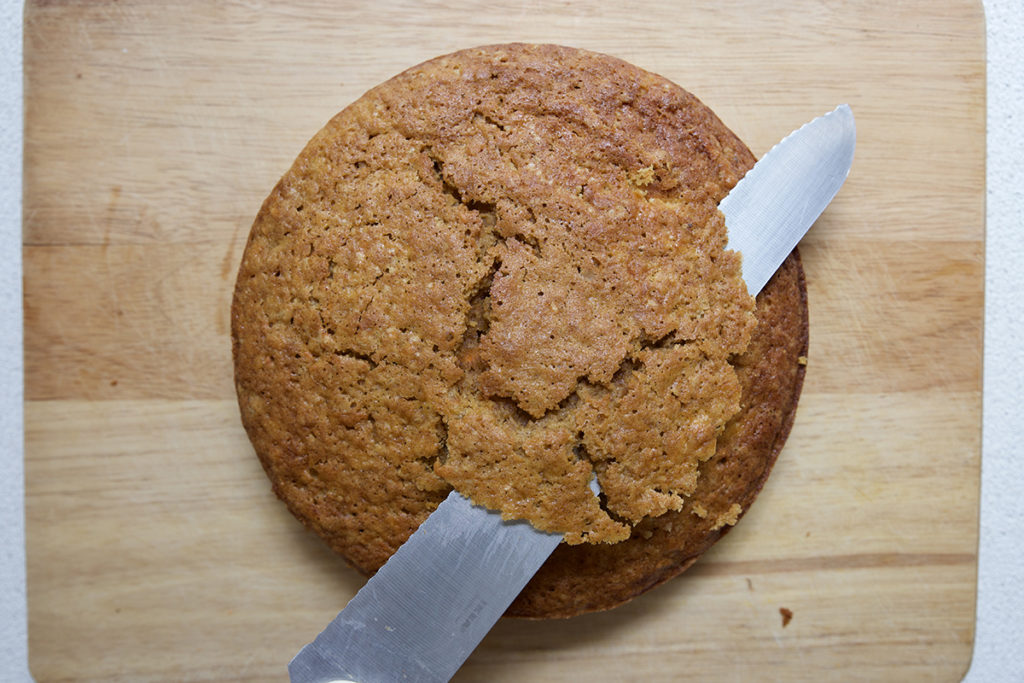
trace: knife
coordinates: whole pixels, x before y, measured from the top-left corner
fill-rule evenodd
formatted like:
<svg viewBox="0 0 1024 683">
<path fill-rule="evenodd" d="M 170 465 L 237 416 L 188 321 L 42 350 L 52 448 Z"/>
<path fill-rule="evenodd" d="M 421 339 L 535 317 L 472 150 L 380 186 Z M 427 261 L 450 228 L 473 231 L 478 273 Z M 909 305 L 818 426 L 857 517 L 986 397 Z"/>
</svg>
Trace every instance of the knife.
<svg viewBox="0 0 1024 683">
<path fill-rule="evenodd" d="M 288 668 L 292 683 L 407 681 L 448 681 L 559 543 L 562 535 L 538 531 L 524 521 L 502 521 L 500 513 L 477 506 L 454 490 L 317 637 L 294 657 Z M 726 220 L 729 248 L 741 252 L 743 277 L 752 296 L 756 295 L 835 196 L 847 176 L 852 162 L 856 133 L 851 109 L 843 105 L 808 123 L 779 142 L 745 176 L 718 205 Z M 596 478 L 590 485 L 597 495 Z"/>
</svg>

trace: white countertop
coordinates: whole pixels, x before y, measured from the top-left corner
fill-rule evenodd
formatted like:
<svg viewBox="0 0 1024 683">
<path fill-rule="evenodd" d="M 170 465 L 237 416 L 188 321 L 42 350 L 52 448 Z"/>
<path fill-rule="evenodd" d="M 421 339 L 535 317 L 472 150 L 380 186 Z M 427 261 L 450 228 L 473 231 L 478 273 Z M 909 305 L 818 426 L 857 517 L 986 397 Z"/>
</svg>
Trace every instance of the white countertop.
<svg viewBox="0 0 1024 683">
<path fill-rule="evenodd" d="M 1024 244 L 1024 1 L 1019 0 L 985 0 L 988 47 L 988 124 L 985 351 L 981 524 L 977 625 L 973 663 L 965 681 L 982 682 L 1024 681 L 1024 545 L 1018 535 L 1024 530 L 1024 458 L 1016 437 L 1020 425 L 1018 399 L 1024 395 Z M 21 287 L 22 7 L 21 0 L 0 0 L 0 177 L 8 179 L 0 188 L 0 297 L 0 681 L 31 681 L 27 669 L 23 483 Z"/>
</svg>

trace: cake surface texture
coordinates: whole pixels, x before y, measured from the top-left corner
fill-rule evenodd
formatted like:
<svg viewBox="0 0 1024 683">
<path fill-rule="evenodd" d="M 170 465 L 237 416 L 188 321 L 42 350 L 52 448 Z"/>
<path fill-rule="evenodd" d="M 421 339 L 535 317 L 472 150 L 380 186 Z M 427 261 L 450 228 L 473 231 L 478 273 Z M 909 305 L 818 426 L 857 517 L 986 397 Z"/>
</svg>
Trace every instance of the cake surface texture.
<svg viewBox="0 0 1024 683">
<path fill-rule="evenodd" d="M 749 296 L 717 205 L 755 161 L 747 147 L 699 100 L 671 82 L 610 56 L 560 46 L 513 44 L 472 48 L 425 62 L 368 91 L 315 135 L 263 204 L 250 233 L 235 288 L 231 314 L 235 380 L 243 424 L 276 493 L 294 514 L 360 571 L 374 573 L 454 488 L 477 503 L 565 538 L 508 611 L 513 616 L 562 617 L 617 605 L 684 570 L 745 512 L 762 486 L 789 431 L 803 379 L 807 342 L 806 295 L 799 258 L 795 251 L 755 300 Z M 595 476 L 602 495 L 589 490 Z"/>
</svg>

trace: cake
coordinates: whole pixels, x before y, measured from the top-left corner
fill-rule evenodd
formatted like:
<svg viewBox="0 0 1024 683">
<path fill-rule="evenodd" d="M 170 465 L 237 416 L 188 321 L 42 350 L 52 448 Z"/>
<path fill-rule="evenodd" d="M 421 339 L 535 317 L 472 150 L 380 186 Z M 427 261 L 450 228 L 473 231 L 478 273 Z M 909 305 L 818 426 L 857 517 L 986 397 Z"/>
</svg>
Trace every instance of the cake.
<svg viewBox="0 0 1024 683">
<path fill-rule="evenodd" d="M 264 202 L 249 234 L 232 301 L 232 347 L 241 420 L 275 491 L 292 512 L 360 572 L 374 573 L 454 488 L 475 503 L 564 536 L 564 541 L 508 610 L 509 616 L 562 617 L 616 606 L 682 571 L 742 517 L 762 486 L 788 433 L 801 388 L 807 344 L 806 295 L 799 258 L 795 251 L 755 300 L 747 294 L 737 253 L 730 251 L 718 203 L 755 162 L 752 153 L 702 102 L 670 81 L 607 55 L 552 45 L 509 44 L 468 49 L 425 62 L 368 91 L 316 134 Z"/>
</svg>

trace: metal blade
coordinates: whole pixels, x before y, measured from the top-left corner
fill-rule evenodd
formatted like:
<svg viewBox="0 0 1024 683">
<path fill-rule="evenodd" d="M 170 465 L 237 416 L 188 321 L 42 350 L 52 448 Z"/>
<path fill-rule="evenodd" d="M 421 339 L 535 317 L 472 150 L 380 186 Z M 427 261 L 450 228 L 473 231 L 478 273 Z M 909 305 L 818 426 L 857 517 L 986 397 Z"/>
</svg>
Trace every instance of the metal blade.
<svg viewBox="0 0 1024 683">
<path fill-rule="evenodd" d="M 562 539 L 561 535 L 537 531 L 525 521 L 504 522 L 499 514 L 473 505 L 454 490 L 313 642 L 302 649 L 288 666 L 292 683 L 321 683 L 343 679 L 367 683 L 390 681 L 448 681 Z"/>
<path fill-rule="evenodd" d="M 368 683 L 379 681 L 448 681 L 562 539 L 561 535 L 539 532 L 525 522 L 505 522 L 499 514 L 474 505 L 454 490 L 316 639 L 301 650 L 288 666 L 292 683 L 323 683 L 347 680 Z M 845 104 L 797 130 L 770 150 L 720 204 L 728 226 L 729 248 L 742 252 L 744 278 L 752 295 L 756 295 L 838 191 L 850 169 L 855 139 L 852 111 Z M 598 492 L 595 479 L 590 484 L 596 496 Z"/>
<path fill-rule="evenodd" d="M 844 104 L 827 114 L 811 121 L 782 140 L 758 162 L 718 205 L 725 216 L 728 233 L 728 247 L 742 254 L 743 277 L 752 296 L 760 291 L 833 198 L 847 177 L 852 162 L 856 136 L 853 114 L 849 106 Z"/>
</svg>

